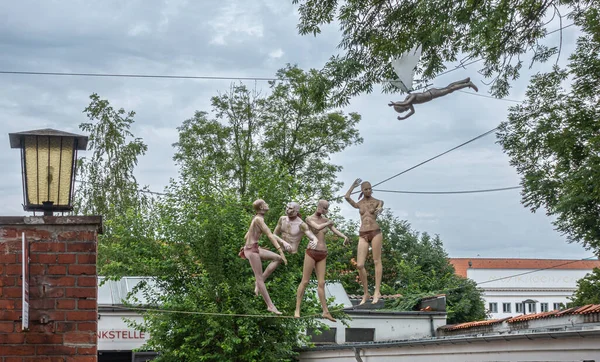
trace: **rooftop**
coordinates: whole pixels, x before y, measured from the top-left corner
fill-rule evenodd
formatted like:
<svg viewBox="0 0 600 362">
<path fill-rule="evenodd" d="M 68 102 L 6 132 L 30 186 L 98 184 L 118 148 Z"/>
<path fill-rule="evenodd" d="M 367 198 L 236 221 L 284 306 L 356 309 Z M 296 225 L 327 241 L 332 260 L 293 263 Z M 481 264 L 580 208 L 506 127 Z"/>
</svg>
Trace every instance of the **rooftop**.
<svg viewBox="0 0 600 362">
<path fill-rule="evenodd" d="M 450 263 L 454 266 L 457 275 L 467 277 L 467 270 L 469 269 L 580 269 L 589 270 L 600 267 L 600 260 L 580 260 L 558 259 L 533 259 L 479 258 L 449 258 Z"/>
<path fill-rule="evenodd" d="M 470 322 L 440 327 L 441 330 L 448 331 L 452 331 L 477 327 L 490 326 L 503 323 L 503 322 L 510 323 L 524 322 L 525 321 L 546 319 L 555 318 L 570 315 L 583 315 L 596 313 L 600 315 L 600 304 L 591 304 L 583 306 L 570 308 L 563 310 L 558 310 L 532 314 L 526 314 L 507 318 Z"/>
</svg>

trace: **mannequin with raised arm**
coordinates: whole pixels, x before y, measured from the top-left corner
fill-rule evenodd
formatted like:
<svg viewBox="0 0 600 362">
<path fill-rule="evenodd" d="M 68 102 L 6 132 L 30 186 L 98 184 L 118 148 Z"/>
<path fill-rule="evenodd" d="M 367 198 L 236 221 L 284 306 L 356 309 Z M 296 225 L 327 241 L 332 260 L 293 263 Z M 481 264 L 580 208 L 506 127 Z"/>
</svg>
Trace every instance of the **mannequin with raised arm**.
<svg viewBox="0 0 600 362">
<path fill-rule="evenodd" d="M 376 220 L 376 216 L 382 211 L 383 205 L 383 201 L 376 199 L 372 196 L 372 188 L 369 182 L 361 182 L 361 179 L 356 179 L 347 192 L 345 196 L 346 201 L 353 207 L 359 210 L 361 221 L 361 225 L 359 231 L 359 241 L 357 249 L 357 266 L 361 283 L 363 287 L 363 297 L 360 305 L 364 304 L 370 297 L 368 289 L 367 273 L 365 267 L 365 263 L 370 245 L 371 247 L 375 270 L 375 287 L 372 304 L 376 304 L 381 297 L 380 288 L 382 276 L 382 271 L 381 254 L 383 238 L 380 228 Z M 359 197 L 359 201 L 355 202 L 351 197 L 352 191 L 359 186 L 361 187 L 361 193 Z"/>
</svg>

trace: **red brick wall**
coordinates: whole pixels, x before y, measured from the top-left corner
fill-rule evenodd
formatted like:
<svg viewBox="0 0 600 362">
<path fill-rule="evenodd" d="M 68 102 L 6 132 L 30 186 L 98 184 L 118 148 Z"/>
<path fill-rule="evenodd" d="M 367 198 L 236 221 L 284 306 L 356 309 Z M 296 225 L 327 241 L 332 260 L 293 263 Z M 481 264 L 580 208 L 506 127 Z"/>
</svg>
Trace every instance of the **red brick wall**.
<svg viewBox="0 0 600 362">
<path fill-rule="evenodd" d="M 97 361 L 97 281 L 96 267 L 97 235 L 101 228 L 101 217 L 0 217 L 0 362 L 54 361 L 93 362 Z M 22 254 L 21 237 L 23 231 L 30 246 L 30 299 L 29 330 L 21 331 L 22 301 Z"/>
</svg>

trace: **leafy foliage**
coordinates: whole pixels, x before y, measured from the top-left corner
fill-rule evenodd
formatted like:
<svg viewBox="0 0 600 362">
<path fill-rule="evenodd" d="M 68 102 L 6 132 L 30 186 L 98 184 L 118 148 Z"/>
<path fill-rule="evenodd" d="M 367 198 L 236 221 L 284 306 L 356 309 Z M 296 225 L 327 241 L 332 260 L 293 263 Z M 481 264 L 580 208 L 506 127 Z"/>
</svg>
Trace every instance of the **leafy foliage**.
<svg viewBox="0 0 600 362">
<path fill-rule="evenodd" d="M 319 34 L 323 26 L 337 21 L 343 36 L 338 48 L 345 50 L 343 54 L 331 57 L 324 69 L 324 76 L 330 79 L 335 90 L 332 94 L 334 101 L 339 104 L 347 104 L 350 97 L 365 92 L 371 92 L 375 84 L 384 83 L 384 91 L 393 91 L 391 85 L 384 81 L 395 78 L 389 61 L 418 45 L 422 46 L 423 54 L 419 72 L 423 81 L 430 80 L 446 68 L 444 62 L 457 61 L 461 53 L 466 55 L 460 60 L 461 64 L 482 59 L 483 67 L 479 72 L 491 79 L 492 93 L 499 97 L 508 95 L 511 81 L 517 79 L 524 62 L 521 58 L 525 54 L 530 54 L 533 62 L 544 62 L 557 52 L 559 45 L 551 48 L 538 43 L 548 32 L 549 16 L 554 19 L 561 15 L 558 6 L 568 6 L 574 16 L 593 1 L 517 0 L 483 1 L 462 0 L 408 1 L 352 0 L 341 1 L 333 0 L 293 0 L 293 4 L 299 4 L 300 19 L 298 27 L 300 34 Z"/>
<path fill-rule="evenodd" d="M 448 256 L 439 237 L 432 237 L 426 233 L 415 232 L 406 221 L 401 221 L 386 210 L 378 219 L 384 237 L 382 260 L 384 270 L 381 289 L 383 294 L 400 294 L 404 295 L 391 308 L 399 310 L 412 310 L 418 303 L 421 298 L 442 294 L 446 295 L 448 315 L 448 323 L 458 323 L 484 319 L 486 316 L 484 303 L 481 292 L 474 281 L 457 276 L 453 267 L 448 260 Z M 356 255 L 356 247 L 357 243 L 353 243 L 352 250 L 344 249 L 337 245 L 330 248 L 331 259 L 336 258 L 337 264 L 332 264 L 328 261 L 328 276 L 332 277 L 337 274 L 348 292 L 362 294 L 353 256 Z M 367 267 L 369 281 L 374 281 L 374 267 Z M 372 256 L 368 256 L 366 265 L 373 265 Z M 354 231 L 353 241 L 359 239 Z"/>
<path fill-rule="evenodd" d="M 133 124 L 135 112 L 126 112 L 123 108 L 115 110 L 107 100 L 102 99 L 95 93 L 90 96 L 91 102 L 84 111 L 90 119 L 90 123 L 82 123 L 79 128 L 89 134 L 88 149 L 93 152 L 90 158 L 80 158 L 77 172 L 78 187 L 75 197 L 75 212 L 80 215 L 103 215 L 104 233 L 100 236 L 98 264 L 101 274 L 106 263 L 116 258 L 120 260 L 122 265 L 130 269 L 143 265 L 124 260 L 121 252 L 133 244 L 153 238 L 144 236 L 150 232 L 141 227 L 147 223 L 140 224 L 138 219 L 150 217 L 151 200 L 139 192 L 140 188 L 133 173 L 139 156 L 145 155 L 147 147 L 141 139 L 134 137 L 130 130 Z"/>
<path fill-rule="evenodd" d="M 119 213 L 107 221 L 111 231 L 110 243 L 103 239 L 100 246 L 106 262 L 102 271 L 114 279 L 128 275 L 151 275 L 151 281 L 137 286 L 150 310 L 142 312 L 145 321 L 133 325 L 151 336 L 146 347 L 161 351 L 158 361 L 264 360 L 269 361 L 291 360 L 295 358 L 295 348 L 306 342 L 304 331 L 322 326 L 313 317 L 321 314 L 321 308 L 315 296 L 308 292 L 302 305 L 302 319 L 266 317 L 263 299 L 254 295 L 254 278 L 248 262 L 237 256 L 252 216 L 251 201 L 260 197 L 272 205 L 265 218 L 268 225 L 274 226 L 286 202 L 294 200 L 311 207 L 302 211 L 311 213 L 318 198 L 330 198 L 340 188 L 334 175 L 340 168 L 328 162 L 330 155 L 362 141 L 355 127 L 361 117 L 336 111 L 321 98 L 325 88 L 321 74 L 288 66 L 279 72 L 267 97 L 236 84 L 226 93 L 212 98 L 213 114 L 200 111 L 181 125 L 174 159 L 180 168 L 179 176 L 167 188 L 166 195 L 150 204 L 151 209 L 142 208 L 143 200 L 134 200 L 119 204 Z M 439 238 L 416 233 L 406 224 L 387 214 L 382 222 L 386 239 L 384 290 L 415 295 L 459 287 L 462 292 L 449 295 L 451 315 L 457 321 L 473 320 L 481 301 L 475 285 L 465 287 L 454 275 Z M 288 256 L 288 265 L 280 265 L 267 282 L 269 293 L 279 310 L 289 317 L 295 308 L 295 292 L 300 281 L 303 254 Z M 328 263 L 328 280 L 341 278 L 349 291 L 356 289 L 355 268 L 349 260 L 356 254 L 356 246 L 345 248 L 338 238 L 327 241 L 331 252 Z M 356 239 L 356 224 L 345 220 L 332 211 L 337 226 Z M 131 174 L 123 174 L 128 183 L 122 190 L 138 189 Z M 344 317 L 333 307 L 332 313 L 336 318 Z M 121 126 L 120 133 L 129 135 L 128 128 Z M 129 301 L 136 306 L 140 301 L 134 298 Z M 262 247 L 271 247 L 262 240 Z"/>
<path fill-rule="evenodd" d="M 578 288 L 571 299 L 571 303 L 568 304 L 571 306 L 582 306 L 590 304 L 600 304 L 600 268 L 594 268 L 592 272 L 587 274 L 584 278 L 578 280 L 577 284 Z"/>
<path fill-rule="evenodd" d="M 295 355 L 294 348 L 305 342 L 304 330 L 321 326 L 312 316 L 320 315 L 321 310 L 316 298 L 307 293 L 301 314 L 309 318 L 271 318 L 266 315 L 263 298 L 254 296 L 254 278 L 248 262 L 237 256 L 253 214 L 251 204 L 254 199 L 262 198 L 272 205 L 265 218 L 268 225 L 275 225 L 285 202 L 296 200 L 304 203 L 331 195 L 337 190 L 335 173 L 340 167 L 327 162 L 329 155 L 361 141 L 355 126 L 361 117 L 355 114 L 348 115 L 335 111 L 326 112 L 317 108 L 330 109 L 323 104 L 315 106 L 320 90 L 312 82 L 313 73 L 306 73 L 294 67 L 288 67 L 278 73 L 281 80 L 272 83 L 272 92 L 268 97 L 249 90 L 244 85 L 235 85 L 226 93 L 212 98 L 213 113 L 198 112 L 181 126 L 174 159 L 180 167 L 179 178 L 171 182 L 166 195 L 155 203 L 152 217 L 130 214 L 131 219 L 123 219 L 119 247 L 110 249 L 129 255 L 120 261 L 118 252 L 112 254 L 115 258 L 105 269 L 114 278 L 140 270 L 154 279 L 152 283 L 138 287 L 152 307 L 183 313 L 144 312 L 144 322 L 136 326 L 152 335 L 147 347 L 161 351 L 161 361 L 260 360 L 291 360 Z M 295 308 L 295 292 L 301 278 L 303 254 L 288 257 L 288 266 L 280 265 L 267 282 L 269 293 L 279 310 L 290 316 Z M 129 259 L 144 261 L 142 268 L 130 267 Z M 135 237 L 140 237 L 144 244 L 136 246 Z M 135 218 L 143 227 L 136 227 Z M 270 243 L 261 243 L 268 248 Z"/>
<path fill-rule="evenodd" d="M 213 196 L 194 190 L 192 199 L 186 185 L 173 183 L 170 188 L 169 196 L 159 202 L 156 209 L 160 217 L 158 232 L 162 237 L 159 257 L 154 259 L 152 268 L 160 271 L 153 284 L 140 287 L 150 304 L 168 310 L 189 312 L 184 313 L 144 312 L 144 321 L 136 327 L 152 335 L 147 347 L 162 351 L 157 361 L 204 361 L 227 360 L 247 361 L 262 360 L 270 361 L 291 360 L 295 354 L 294 349 L 303 339 L 301 331 L 317 324 L 314 319 L 272 318 L 266 314 L 263 299 L 254 295 L 254 279 L 247 261 L 238 257 L 237 252 L 244 239 L 251 215 L 240 207 L 235 194 Z M 290 316 L 295 306 L 295 289 L 298 283 L 299 267 L 290 267 L 280 266 L 267 284 L 270 293 L 278 308 Z M 315 314 L 319 305 L 314 301 L 307 303 L 307 313 Z M 158 286 L 160 293 L 155 293 Z"/>
<path fill-rule="evenodd" d="M 288 66 L 277 73 L 278 81 L 271 82 L 272 92 L 266 97 L 249 90 L 243 85 L 233 85 L 229 92 L 212 98 L 212 102 L 215 118 L 211 119 L 208 112 L 198 112 L 180 127 L 180 141 L 174 145 L 177 149 L 175 159 L 182 168 L 182 175 L 197 177 L 211 176 L 204 185 L 218 192 L 234 189 L 245 204 L 265 195 L 258 192 L 265 179 L 283 179 L 278 188 L 270 190 L 280 195 L 267 201 L 276 206 L 289 200 L 287 195 L 296 195 L 300 204 L 308 204 L 322 198 L 330 198 L 341 186 L 334 175 L 342 168 L 328 162 L 330 155 L 342 151 L 347 147 L 362 142 L 355 125 L 361 120 L 357 113 L 344 114 L 318 102 L 321 78 L 315 71 L 305 72 L 296 67 Z"/>
<path fill-rule="evenodd" d="M 570 58 L 570 62 L 567 69 L 554 68 L 552 72 L 534 76 L 526 94 L 527 98 L 525 104 L 510 108 L 509 120 L 502 124 L 498 135 L 499 142 L 510 157 L 510 162 L 522 176 L 522 202 L 533 211 L 545 208 L 548 215 L 556 216 L 554 224 L 558 230 L 567 236 L 570 242 L 579 242 L 586 248 L 600 252 L 600 188 L 598 182 L 600 175 L 600 110 L 598 106 L 598 95 L 600 91 L 600 58 L 599 17 L 597 8 L 588 10 L 578 21 L 586 33 L 578 39 L 576 51 Z M 563 85 L 571 79 L 570 90 Z"/>
<path fill-rule="evenodd" d="M 132 208 L 138 210 L 143 206 L 143 201 L 138 194 L 139 186 L 133 173 L 138 157 L 145 154 L 147 147 L 140 138 L 135 138 L 130 130 L 135 112 L 127 112 L 122 108 L 116 111 L 107 100 L 102 99 L 95 93 L 90 96 L 91 103 L 84 111 L 92 122 L 80 124 L 80 129 L 89 135 L 88 149 L 93 152 L 91 158 L 81 158 L 78 170 L 78 179 L 82 181 L 76 197 L 76 212 L 81 214 L 100 215 L 110 219 L 121 210 Z"/>
</svg>

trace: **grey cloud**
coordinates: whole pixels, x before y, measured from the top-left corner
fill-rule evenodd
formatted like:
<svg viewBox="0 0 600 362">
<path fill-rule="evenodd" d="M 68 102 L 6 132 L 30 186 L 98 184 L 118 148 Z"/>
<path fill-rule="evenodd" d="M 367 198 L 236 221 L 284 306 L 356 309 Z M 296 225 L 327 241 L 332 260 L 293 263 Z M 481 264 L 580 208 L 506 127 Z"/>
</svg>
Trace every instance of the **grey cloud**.
<svg viewBox="0 0 600 362">
<path fill-rule="evenodd" d="M 273 0 L 253 2 L 223 1 L 202 2 L 180 1 L 115 1 L 96 2 L 72 1 L 41 2 L 21 1 L 5 6 L 0 17 L 0 70 L 58 71 L 108 73 L 169 74 L 272 77 L 286 63 L 296 63 L 305 68 L 320 68 L 329 57 L 336 53 L 340 35 L 336 25 L 327 26 L 319 37 L 297 35 L 297 11 L 290 2 Z M 0 120 L 5 136 L 0 138 L 0 163 L 5 175 L 0 181 L 1 214 L 23 214 L 19 153 L 9 149 L 6 133 L 48 127 L 79 133 L 78 125 L 88 120 L 82 112 L 89 103 L 88 95 L 95 91 L 117 108 L 136 111 L 134 132 L 150 146 L 147 155 L 141 158 L 136 173 L 139 182 L 161 192 L 170 177 L 177 177 L 171 144 L 177 140 L 176 128 L 198 110 L 210 111 L 210 97 L 228 89 L 232 81 L 28 76 L 0 75 Z M 357 177 L 377 182 L 497 126 L 506 116 L 510 103 L 456 92 L 448 96 L 416 107 L 416 114 L 404 121 L 395 120 L 397 115 L 386 103 L 404 96 L 383 94 L 376 88 L 373 94 L 355 97 L 345 112 L 357 111 L 364 117 L 359 127 L 364 143 L 333 156 L 332 161 L 345 167 L 338 177 L 347 186 Z M 574 257 L 590 256 L 580 246 L 567 244 L 562 236 L 552 230 L 551 219 L 542 214 L 532 214 L 520 204 L 519 191 L 508 191 L 503 193 L 446 196 L 377 194 L 396 215 L 407 218 L 417 230 L 440 235 L 451 256 L 467 256 Z M 508 159 L 491 135 L 384 184 L 380 188 L 415 190 L 449 190 L 512 186 L 518 183 L 518 175 L 508 164 Z M 438 87 L 469 76 L 480 86 L 480 94 L 487 94 L 488 88 L 482 84 L 478 64 L 443 75 L 432 83 Z M 516 82 L 510 98 L 522 99 L 531 71 Z M 569 28 L 563 39 L 563 54 L 568 54 L 574 43 L 574 28 Z M 341 203 L 342 215 L 358 220 L 357 211 Z M 267 82 L 244 81 L 249 87 L 268 92 Z M 283 52 L 279 59 L 268 54 L 279 49 Z M 547 69 L 551 64 L 533 70 Z"/>
</svg>

